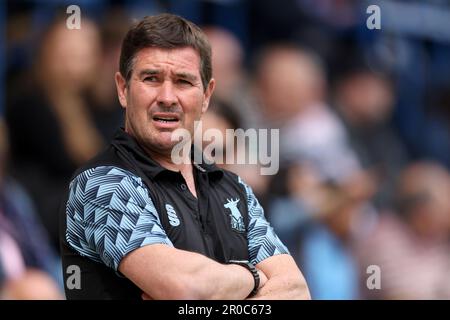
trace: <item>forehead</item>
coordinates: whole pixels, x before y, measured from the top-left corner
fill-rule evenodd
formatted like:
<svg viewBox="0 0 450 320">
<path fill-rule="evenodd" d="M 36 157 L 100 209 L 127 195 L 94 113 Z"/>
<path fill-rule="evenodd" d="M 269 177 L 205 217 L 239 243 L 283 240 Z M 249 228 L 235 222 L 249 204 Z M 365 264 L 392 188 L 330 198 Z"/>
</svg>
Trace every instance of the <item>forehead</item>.
<svg viewBox="0 0 450 320">
<path fill-rule="evenodd" d="M 200 58 L 198 52 L 191 47 L 168 49 L 150 47 L 142 49 L 136 54 L 134 64 L 134 69 L 138 70 L 146 68 L 167 68 L 179 71 L 181 70 L 188 71 L 199 74 L 200 70 Z"/>
</svg>

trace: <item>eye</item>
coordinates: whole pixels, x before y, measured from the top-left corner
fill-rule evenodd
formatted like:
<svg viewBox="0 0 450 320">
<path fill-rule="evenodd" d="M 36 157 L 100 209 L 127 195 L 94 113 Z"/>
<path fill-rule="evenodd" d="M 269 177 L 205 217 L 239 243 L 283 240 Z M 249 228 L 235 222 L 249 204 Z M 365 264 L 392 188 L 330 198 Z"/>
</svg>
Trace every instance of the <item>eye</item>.
<svg viewBox="0 0 450 320">
<path fill-rule="evenodd" d="M 147 76 L 149 77 L 145 77 L 144 80 L 145 81 L 151 82 L 155 82 L 159 79 L 155 76 Z"/>
<path fill-rule="evenodd" d="M 183 85 L 192 86 L 192 83 L 189 81 L 185 79 L 178 79 L 177 82 L 178 84 Z"/>
</svg>

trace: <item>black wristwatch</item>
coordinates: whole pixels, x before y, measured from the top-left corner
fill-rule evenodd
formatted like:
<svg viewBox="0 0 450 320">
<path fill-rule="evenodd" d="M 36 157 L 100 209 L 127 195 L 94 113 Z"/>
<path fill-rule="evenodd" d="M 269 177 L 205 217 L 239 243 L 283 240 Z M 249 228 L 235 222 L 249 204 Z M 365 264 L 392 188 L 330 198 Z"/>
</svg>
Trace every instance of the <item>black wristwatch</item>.
<svg viewBox="0 0 450 320">
<path fill-rule="evenodd" d="M 254 279 L 254 287 L 249 296 L 250 297 L 256 294 L 258 290 L 260 283 L 260 277 L 258 272 L 254 265 L 247 260 L 229 260 L 228 263 L 231 264 L 236 264 L 244 267 L 251 272 L 252 275 Z"/>
</svg>

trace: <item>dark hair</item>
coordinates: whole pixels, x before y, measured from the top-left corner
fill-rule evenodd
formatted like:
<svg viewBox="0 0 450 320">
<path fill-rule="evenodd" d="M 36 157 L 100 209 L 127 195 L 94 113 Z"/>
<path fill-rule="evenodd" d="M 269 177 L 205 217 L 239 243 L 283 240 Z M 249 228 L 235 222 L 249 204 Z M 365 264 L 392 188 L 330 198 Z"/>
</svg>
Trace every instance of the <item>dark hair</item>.
<svg viewBox="0 0 450 320">
<path fill-rule="evenodd" d="M 200 71 L 202 83 L 205 91 L 212 76 L 211 53 L 211 47 L 206 36 L 200 28 L 193 23 L 181 17 L 171 14 L 161 14 L 153 16 L 146 16 L 140 21 L 133 25 L 126 35 L 123 41 L 122 46 L 119 65 L 120 72 L 128 84 L 132 73 L 134 58 L 139 50 L 150 47 L 169 49 L 187 47 L 191 47 L 199 53 L 200 59 Z"/>
</svg>

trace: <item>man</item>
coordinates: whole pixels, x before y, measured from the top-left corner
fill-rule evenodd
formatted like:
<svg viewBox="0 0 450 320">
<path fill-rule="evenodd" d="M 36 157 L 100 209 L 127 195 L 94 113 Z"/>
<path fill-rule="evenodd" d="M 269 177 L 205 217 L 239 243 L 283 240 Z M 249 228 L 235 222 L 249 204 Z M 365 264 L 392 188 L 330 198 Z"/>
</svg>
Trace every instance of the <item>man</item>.
<svg viewBox="0 0 450 320">
<path fill-rule="evenodd" d="M 215 299 L 276 298 L 287 299 L 310 298 L 304 278 L 286 249 L 265 219 L 263 211 L 250 188 L 235 175 L 214 166 L 187 162 L 176 164 L 171 157 L 172 149 L 177 142 L 172 140 L 172 133 L 177 129 L 186 129 L 193 135 L 195 123 L 207 109 L 215 84 L 211 76 L 211 50 L 206 37 L 198 27 L 182 18 L 168 14 L 145 18 L 130 29 L 123 42 L 120 60 L 120 72 L 116 73 L 116 82 L 120 104 L 126 109 L 125 129 L 120 129 L 108 149 L 75 173 L 63 211 L 62 248 L 67 299 L 136 299 Z M 81 272 L 77 278 L 77 266 Z"/>
</svg>

